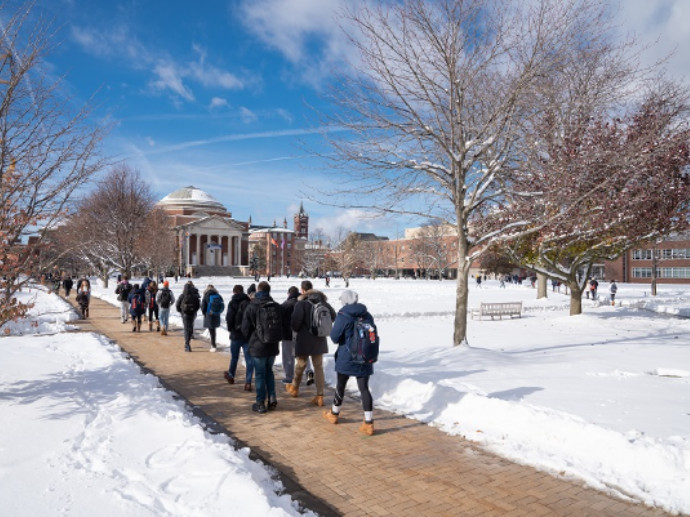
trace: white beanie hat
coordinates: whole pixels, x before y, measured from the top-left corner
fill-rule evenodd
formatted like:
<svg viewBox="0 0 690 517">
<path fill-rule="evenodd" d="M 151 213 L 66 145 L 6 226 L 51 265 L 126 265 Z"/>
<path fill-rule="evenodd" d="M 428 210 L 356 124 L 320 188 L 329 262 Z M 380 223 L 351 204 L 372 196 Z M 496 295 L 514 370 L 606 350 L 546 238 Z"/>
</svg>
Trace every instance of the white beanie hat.
<svg viewBox="0 0 690 517">
<path fill-rule="evenodd" d="M 349 290 L 344 290 L 339 298 L 343 305 L 353 304 L 358 301 L 358 295 L 355 291 Z"/>
</svg>

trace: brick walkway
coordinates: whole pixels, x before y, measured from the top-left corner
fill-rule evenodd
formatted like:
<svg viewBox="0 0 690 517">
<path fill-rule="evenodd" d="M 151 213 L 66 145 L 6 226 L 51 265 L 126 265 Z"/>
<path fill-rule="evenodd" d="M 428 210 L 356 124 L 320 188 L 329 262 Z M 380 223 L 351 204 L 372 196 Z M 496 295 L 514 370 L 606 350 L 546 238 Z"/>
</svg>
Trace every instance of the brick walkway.
<svg viewBox="0 0 690 517">
<path fill-rule="evenodd" d="M 166 337 L 145 330 L 134 334 L 129 324 L 120 324 L 119 309 L 93 297 L 90 309 L 90 320 L 80 323 L 81 329 L 102 333 L 114 341 L 145 369 L 157 376 L 166 387 L 178 393 L 192 405 L 196 413 L 206 417 L 210 426 L 235 438 L 240 446 L 250 446 L 253 456 L 276 468 L 288 492 L 306 507 L 322 515 L 417 516 L 421 515 L 466 516 L 661 516 L 667 514 L 660 510 L 620 500 L 584 486 L 579 482 L 565 480 L 500 458 L 461 438 L 448 435 L 430 426 L 385 411 L 375 410 L 376 435 L 369 437 L 358 433 L 362 415 L 359 403 L 347 399 L 338 425 L 329 424 L 321 416 L 322 409 L 309 404 L 315 386 L 303 387 L 299 398 L 287 397 L 278 378 L 278 410 L 260 416 L 249 409 L 255 394 L 243 392 L 243 384 L 228 385 L 222 375 L 228 365 L 229 353 L 208 353 L 209 344 L 200 338 L 192 341 L 193 354 L 183 352 L 182 330 L 174 330 Z M 327 392 L 327 399 L 332 401 L 332 392 Z"/>
</svg>

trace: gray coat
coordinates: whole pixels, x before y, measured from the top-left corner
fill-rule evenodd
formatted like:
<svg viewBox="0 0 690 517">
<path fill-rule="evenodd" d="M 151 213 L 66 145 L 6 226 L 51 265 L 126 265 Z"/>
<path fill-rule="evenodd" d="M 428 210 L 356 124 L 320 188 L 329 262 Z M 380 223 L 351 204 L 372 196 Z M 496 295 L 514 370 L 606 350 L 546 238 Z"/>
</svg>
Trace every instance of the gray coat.
<svg viewBox="0 0 690 517">
<path fill-rule="evenodd" d="M 295 356 L 321 355 L 328 353 L 327 337 L 320 337 L 313 335 L 310 331 L 313 306 L 320 301 L 326 304 L 330 311 L 332 320 L 336 319 L 336 313 L 332 307 L 327 303 L 327 298 L 325 294 L 319 291 L 313 289 L 299 296 L 291 318 L 291 328 L 296 332 L 295 345 Z"/>
</svg>

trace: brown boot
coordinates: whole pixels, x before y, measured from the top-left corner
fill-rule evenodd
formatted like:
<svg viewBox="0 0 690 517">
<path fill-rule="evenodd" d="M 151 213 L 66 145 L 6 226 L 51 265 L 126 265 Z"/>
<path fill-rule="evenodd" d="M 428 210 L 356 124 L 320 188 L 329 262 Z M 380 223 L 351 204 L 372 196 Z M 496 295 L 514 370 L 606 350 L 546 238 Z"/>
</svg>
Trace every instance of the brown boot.
<svg viewBox="0 0 690 517">
<path fill-rule="evenodd" d="M 149 331 L 152 331 L 152 326 L 153 324 L 150 320 L 149 322 Z"/>
<path fill-rule="evenodd" d="M 164 336 L 168 335 L 167 334 L 167 331 L 164 329 L 161 330 L 161 335 Z"/>
<path fill-rule="evenodd" d="M 249 392 L 253 391 L 252 390 L 251 383 L 246 383 L 244 386 L 244 391 Z"/>
<path fill-rule="evenodd" d="M 161 328 L 159 323 L 157 321 L 157 332 L 161 332 Z"/>
<path fill-rule="evenodd" d="M 332 411 L 331 410 L 327 410 L 322 413 L 323 418 L 327 420 L 329 422 L 333 424 L 337 424 L 338 423 L 339 415 L 332 413 Z"/>
<path fill-rule="evenodd" d="M 361 425 L 359 429 L 359 432 L 365 434 L 371 437 L 374 433 L 374 428 L 373 421 L 369 423 L 368 424 L 365 420 Z"/>
<path fill-rule="evenodd" d="M 318 395 L 314 397 L 311 402 L 315 405 L 321 407 L 323 407 L 324 404 L 323 397 L 322 395 Z"/>
<path fill-rule="evenodd" d="M 286 384 L 286 389 L 287 393 L 291 395 L 293 397 L 298 397 L 299 391 L 298 387 L 296 387 L 292 384 Z"/>
</svg>

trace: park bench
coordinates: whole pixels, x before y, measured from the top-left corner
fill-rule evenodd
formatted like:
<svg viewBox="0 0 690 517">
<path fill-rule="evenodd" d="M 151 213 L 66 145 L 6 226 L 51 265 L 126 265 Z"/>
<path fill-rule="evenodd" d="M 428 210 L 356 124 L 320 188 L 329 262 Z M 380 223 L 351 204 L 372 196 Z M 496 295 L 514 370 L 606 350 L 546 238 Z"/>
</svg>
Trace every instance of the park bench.
<svg viewBox="0 0 690 517">
<path fill-rule="evenodd" d="M 521 317 L 522 306 L 522 302 L 493 302 L 489 303 L 481 303 L 479 308 L 472 309 L 471 313 L 471 317 L 473 320 L 475 316 L 479 316 L 480 319 L 486 316 L 490 316 L 492 320 L 496 317 L 502 318 L 503 316 L 507 316 L 511 317 L 516 316 Z"/>
</svg>

